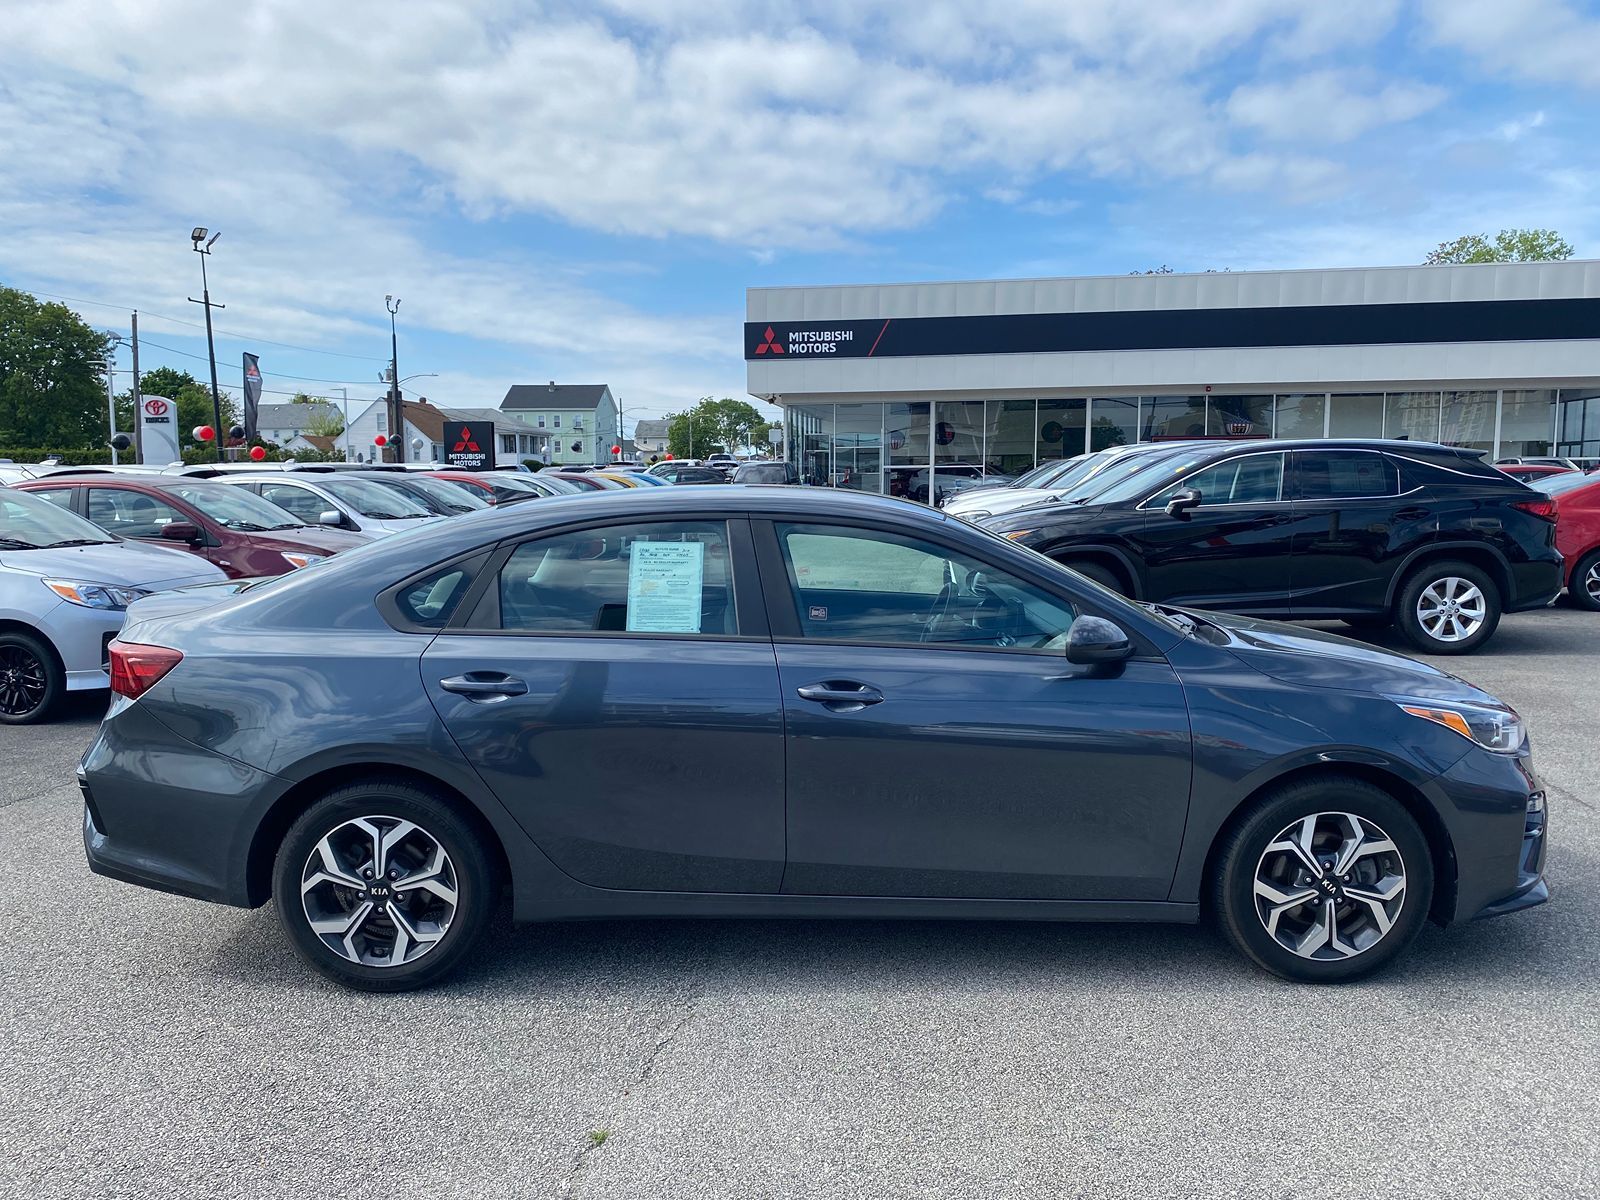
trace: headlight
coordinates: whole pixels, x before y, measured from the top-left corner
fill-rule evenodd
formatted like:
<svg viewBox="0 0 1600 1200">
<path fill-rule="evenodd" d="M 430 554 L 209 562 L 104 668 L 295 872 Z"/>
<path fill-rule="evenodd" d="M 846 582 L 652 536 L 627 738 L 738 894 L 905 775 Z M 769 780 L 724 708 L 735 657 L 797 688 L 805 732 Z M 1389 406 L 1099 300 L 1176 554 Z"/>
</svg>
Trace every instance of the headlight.
<svg viewBox="0 0 1600 1200">
<path fill-rule="evenodd" d="M 1503 754 L 1514 754 L 1523 747 L 1526 737 L 1525 727 L 1520 717 L 1511 708 L 1463 703 L 1443 704 L 1437 701 L 1425 701 L 1391 697 L 1406 713 L 1442 726 L 1472 741 L 1484 749 Z"/>
<path fill-rule="evenodd" d="M 43 579 L 44 584 L 59 597 L 73 604 L 96 609 L 121 611 L 137 599 L 149 593 L 142 590 L 105 584 L 54 579 Z"/>
<path fill-rule="evenodd" d="M 290 565 L 294 569 L 301 569 L 322 561 L 328 556 L 322 555 L 283 551 L 282 556 Z"/>
</svg>

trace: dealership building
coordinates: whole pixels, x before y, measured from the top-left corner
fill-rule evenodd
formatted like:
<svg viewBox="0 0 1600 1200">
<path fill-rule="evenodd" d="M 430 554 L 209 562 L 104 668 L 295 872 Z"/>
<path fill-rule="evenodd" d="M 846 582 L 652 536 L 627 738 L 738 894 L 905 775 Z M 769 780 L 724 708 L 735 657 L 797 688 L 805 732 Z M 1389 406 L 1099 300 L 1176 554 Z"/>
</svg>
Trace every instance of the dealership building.
<svg viewBox="0 0 1600 1200">
<path fill-rule="evenodd" d="M 1472 447 L 1489 455 L 1600 458 L 1600 260 L 1544 263 L 1182 274 L 850 286 L 751 288 L 743 342 L 750 393 L 784 408 L 787 453 L 807 481 L 901 494 L 942 467 L 1016 475 L 1042 462 L 1115 445 L 1171 438 L 1405 438 Z"/>
</svg>

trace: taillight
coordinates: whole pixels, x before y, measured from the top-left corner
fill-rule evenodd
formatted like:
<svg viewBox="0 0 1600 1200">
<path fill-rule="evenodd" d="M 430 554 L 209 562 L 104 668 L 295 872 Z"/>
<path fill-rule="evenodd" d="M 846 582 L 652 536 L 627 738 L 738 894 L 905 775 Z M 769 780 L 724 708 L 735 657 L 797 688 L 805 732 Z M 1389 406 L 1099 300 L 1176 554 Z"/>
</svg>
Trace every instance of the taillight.
<svg viewBox="0 0 1600 1200">
<path fill-rule="evenodd" d="M 1557 505 L 1553 498 L 1545 498 L 1547 499 L 1512 502 L 1514 507 L 1537 517 L 1553 521 L 1557 518 Z"/>
<path fill-rule="evenodd" d="M 177 649 L 112 640 L 110 647 L 110 687 L 113 692 L 130 699 L 137 699 L 169 673 L 184 657 Z"/>
</svg>

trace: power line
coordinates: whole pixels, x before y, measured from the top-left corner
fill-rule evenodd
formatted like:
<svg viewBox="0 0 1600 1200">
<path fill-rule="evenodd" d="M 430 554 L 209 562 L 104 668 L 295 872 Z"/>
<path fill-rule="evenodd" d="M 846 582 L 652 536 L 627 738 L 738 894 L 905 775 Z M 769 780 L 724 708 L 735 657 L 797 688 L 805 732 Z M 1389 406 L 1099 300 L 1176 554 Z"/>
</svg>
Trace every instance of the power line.
<svg viewBox="0 0 1600 1200">
<path fill-rule="evenodd" d="M 331 351 L 275 341 L 240 333 L 219 327 L 214 327 L 216 332 L 237 340 L 295 350 L 310 353 L 370 362 L 387 363 L 387 358 Z M 197 329 L 205 328 L 199 323 L 173 317 L 144 308 L 137 304 L 117 304 L 33 290 L 32 294 L 49 298 L 121 311 L 137 310 L 143 314 L 164 321 Z M 346 382 L 334 380 L 321 382 Z"/>
<path fill-rule="evenodd" d="M 279 378 L 338 385 L 367 386 L 371 384 L 371 380 L 329 379 L 302 376 L 283 372 L 261 370 L 263 375 Z M 141 344 L 146 345 L 200 361 L 209 363 L 209 357 L 190 353 L 151 340 L 147 338 L 141 338 Z"/>
</svg>

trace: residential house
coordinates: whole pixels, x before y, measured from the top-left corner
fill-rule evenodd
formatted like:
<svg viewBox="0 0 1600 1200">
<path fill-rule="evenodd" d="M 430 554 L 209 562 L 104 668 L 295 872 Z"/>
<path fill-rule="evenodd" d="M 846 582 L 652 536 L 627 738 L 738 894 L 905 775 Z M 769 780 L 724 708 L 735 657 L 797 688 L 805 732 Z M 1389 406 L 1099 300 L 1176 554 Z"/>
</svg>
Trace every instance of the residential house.
<svg viewBox="0 0 1600 1200">
<path fill-rule="evenodd" d="M 551 380 L 547 385 L 512 385 L 502 400 L 499 412 L 521 420 L 538 432 L 546 433 L 551 440 L 551 462 L 555 465 L 600 464 L 611 460 L 611 446 L 621 444 L 617 401 L 606 384 L 559 384 Z"/>
<path fill-rule="evenodd" d="M 633 438 L 634 447 L 638 457 L 646 459 L 653 457 L 664 457 L 668 451 L 669 434 L 671 421 L 665 420 L 641 420 L 636 423 Z"/>
<path fill-rule="evenodd" d="M 287 451 L 321 449 L 324 439 L 312 440 L 316 435 L 307 435 L 308 426 L 339 416 L 340 406 L 329 403 L 273 403 L 259 405 L 257 413 L 257 433 L 264 440 L 275 444 Z"/>
</svg>

